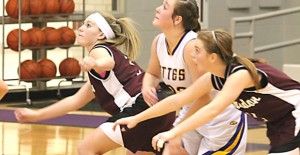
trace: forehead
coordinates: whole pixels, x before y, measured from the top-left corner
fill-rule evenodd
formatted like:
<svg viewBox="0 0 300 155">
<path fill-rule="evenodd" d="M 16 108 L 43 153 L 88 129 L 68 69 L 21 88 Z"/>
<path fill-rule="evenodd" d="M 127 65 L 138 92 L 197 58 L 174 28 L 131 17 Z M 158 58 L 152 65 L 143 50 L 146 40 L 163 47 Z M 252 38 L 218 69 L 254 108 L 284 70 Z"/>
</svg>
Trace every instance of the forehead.
<svg viewBox="0 0 300 155">
<path fill-rule="evenodd" d="M 198 39 L 196 39 L 195 44 L 196 49 L 197 48 L 202 48 L 200 49 L 204 48 L 204 44 L 202 40 Z"/>
<path fill-rule="evenodd" d="M 88 17 L 89 18 L 86 18 L 84 22 L 86 23 L 95 24 L 96 24 L 95 21 Z"/>
<path fill-rule="evenodd" d="M 173 6 L 174 8 L 174 4 L 175 5 L 177 0 L 164 0 L 164 3 L 170 6 Z"/>
</svg>

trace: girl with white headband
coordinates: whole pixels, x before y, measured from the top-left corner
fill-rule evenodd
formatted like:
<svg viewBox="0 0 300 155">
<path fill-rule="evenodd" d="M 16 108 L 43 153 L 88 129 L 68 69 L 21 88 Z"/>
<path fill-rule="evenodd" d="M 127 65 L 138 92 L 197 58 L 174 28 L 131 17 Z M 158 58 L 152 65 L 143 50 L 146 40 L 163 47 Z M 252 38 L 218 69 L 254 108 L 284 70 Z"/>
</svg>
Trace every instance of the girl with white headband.
<svg viewBox="0 0 300 155">
<path fill-rule="evenodd" d="M 169 131 L 161 133 L 153 137 L 152 145 L 156 149 L 163 146 L 164 143 L 188 131 L 203 125 L 217 116 L 230 105 L 234 105 L 238 109 L 247 113 L 257 120 L 265 122 L 267 126 L 267 135 L 270 141 L 270 155 L 299 155 L 300 137 L 300 83 L 292 79 L 282 72 L 264 62 L 263 60 L 246 58 L 238 55 L 234 55 L 232 48 L 232 38 L 229 33 L 220 30 L 214 31 L 200 31 L 198 34 L 194 52 L 192 54 L 193 60 L 197 65 L 198 70 L 207 71 L 205 75 L 201 76 L 198 80 L 185 90 L 177 94 L 163 100 L 147 110 L 133 117 L 118 120 L 115 124 L 127 125 L 128 128 L 132 128 L 138 123 L 151 118 L 157 117 L 174 110 L 197 99 L 209 91 L 213 88 L 220 91 L 215 98 L 184 121 Z M 215 154 L 215 152 L 211 152 L 208 154 Z M 224 151 L 222 154 L 228 154 Z"/>
<path fill-rule="evenodd" d="M 122 146 L 134 153 L 138 151 L 145 153 L 155 152 L 151 145 L 152 137 L 157 133 L 168 130 L 172 127 L 172 123 L 175 119 L 175 111 L 163 116 L 142 123 L 134 128 L 129 132 L 121 132 L 121 129 L 113 130 L 112 126 L 117 119 L 134 115 L 150 107 L 145 102 L 141 94 L 142 80 L 144 76 L 144 72 L 135 61 L 140 45 L 140 40 L 137 31 L 129 18 L 121 18 L 117 20 L 112 16 L 102 14 L 98 13 L 94 13 L 87 17 L 83 25 L 79 28 L 79 32 L 77 38 L 78 43 L 86 48 L 89 53 L 88 56 L 83 59 L 81 63 L 82 70 L 88 73 L 89 79 L 80 89 L 77 93 L 58 102 L 48 107 L 39 110 L 21 109 L 17 109 L 15 113 L 16 117 L 20 122 L 37 121 L 51 118 L 66 114 L 68 112 L 76 110 L 83 106 L 95 98 L 99 103 L 103 110 L 112 115 L 106 122 L 102 124 L 95 130 L 87 135 L 79 145 L 78 150 L 78 155 L 88 155 L 103 154 L 111 150 Z M 157 90 L 161 100 L 170 94 L 160 88 Z M 124 45 L 125 49 L 124 53 L 115 47 L 120 45 Z"/>
</svg>

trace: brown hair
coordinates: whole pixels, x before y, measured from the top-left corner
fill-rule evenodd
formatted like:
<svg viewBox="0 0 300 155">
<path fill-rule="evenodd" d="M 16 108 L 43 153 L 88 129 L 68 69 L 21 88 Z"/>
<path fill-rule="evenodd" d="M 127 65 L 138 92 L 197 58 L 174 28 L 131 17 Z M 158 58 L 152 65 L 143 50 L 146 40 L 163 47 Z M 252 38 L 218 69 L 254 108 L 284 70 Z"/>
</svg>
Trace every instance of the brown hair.
<svg viewBox="0 0 300 155">
<path fill-rule="evenodd" d="M 228 32 L 221 30 L 216 30 L 214 31 L 200 31 L 198 32 L 198 36 L 197 38 L 201 40 L 203 42 L 205 50 L 209 53 L 215 53 L 219 55 L 223 61 L 227 64 L 233 63 L 240 64 L 244 65 L 247 70 L 248 70 L 254 81 L 256 89 L 260 89 L 259 75 L 253 62 L 266 62 L 265 60 L 261 59 L 246 58 L 246 57 L 235 55 L 232 49 L 232 37 Z"/>
<path fill-rule="evenodd" d="M 123 45 L 125 45 L 125 51 L 121 51 L 126 55 L 127 55 L 130 60 L 134 61 L 137 57 L 139 53 L 141 45 L 141 43 L 138 31 L 135 27 L 135 22 L 129 18 L 121 18 L 117 19 L 111 15 L 102 13 L 101 14 L 106 20 L 114 32 L 116 36 L 116 38 L 108 40 L 105 40 L 105 42 L 118 46 Z"/>
<path fill-rule="evenodd" d="M 175 6 L 174 11 L 172 17 L 175 18 L 175 16 L 181 16 L 183 20 L 183 25 L 186 30 L 192 30 L 195 32 L 202 30 L 199 22 L 199 9 L 195 0 L 177 0 Z"/>
</svg>

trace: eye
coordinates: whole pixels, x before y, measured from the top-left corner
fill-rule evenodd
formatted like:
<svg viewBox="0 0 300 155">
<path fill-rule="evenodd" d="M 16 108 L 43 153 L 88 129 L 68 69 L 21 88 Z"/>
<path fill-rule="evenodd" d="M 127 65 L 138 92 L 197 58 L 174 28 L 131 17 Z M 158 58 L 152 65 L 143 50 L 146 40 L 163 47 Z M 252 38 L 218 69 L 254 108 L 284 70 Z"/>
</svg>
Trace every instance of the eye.
<svg viewBox="0 0 300 155">
<path fill-rule="evenodd" d="M 166 10 L 167 9 L 165 5 L 163 5 L 164 10 Z"/>
<path fill-rule="evenodd" d="M 86 26 L 88 28 L 92 27 L 91 26 L 91 24 L 87 23 Z"/>
</svg>

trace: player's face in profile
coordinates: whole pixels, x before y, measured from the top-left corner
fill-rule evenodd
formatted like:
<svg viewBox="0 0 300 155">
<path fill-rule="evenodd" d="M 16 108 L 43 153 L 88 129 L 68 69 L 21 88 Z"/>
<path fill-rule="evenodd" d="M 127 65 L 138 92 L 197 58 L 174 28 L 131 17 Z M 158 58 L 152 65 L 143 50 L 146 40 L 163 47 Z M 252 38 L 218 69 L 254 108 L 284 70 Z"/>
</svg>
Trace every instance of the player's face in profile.
<svg viewBox="0 0 300 155">
<path fill-rule="evenodd" d="M 176 1 L 177 0 L 164 0 L 162 4 L 158 7 L 156 8 L 156 12 L 155 17 L 152 24 L 156 27 L 161 28 L 168 28 L 173 25 L 173 21 L 172 16 L 174 9 Z"/>
<path fill-rule="evenodd" d="M 77 41 L 79 45 L 86 46 L 93 46 L 98 40 L 98 38 L 101 34 L 102 33 L 96 24 L 96 23 L 91 20 L 87 19 L 83 22 L 85 23 L 79 28 L 79 32 L 77 37 Z"/>
<path fill-rule="evenodd" d="M 198 71 L 209 71 L 207 70 L 208 68 L 210 63 L 209 59 L 210 55 L 206 50 L 203 42 L 199 39 L 197 39 L 195 43 L 195 48 L 193 52 L 192 51 L 191 55 L 197 67 Z"/>
</svg>

